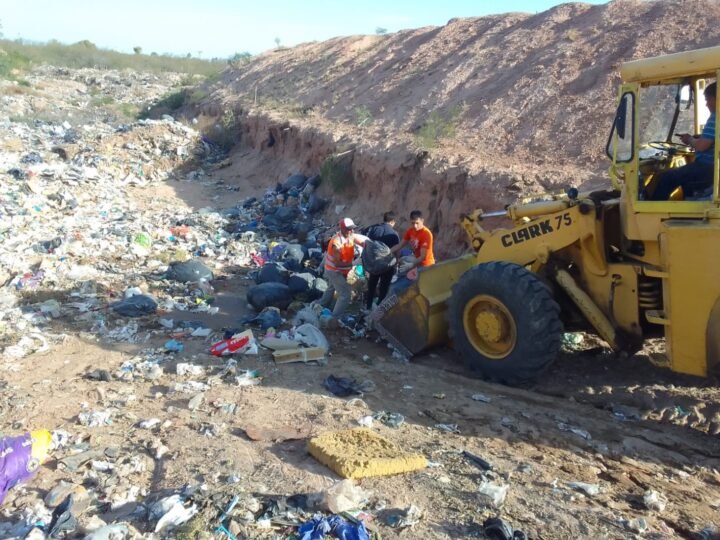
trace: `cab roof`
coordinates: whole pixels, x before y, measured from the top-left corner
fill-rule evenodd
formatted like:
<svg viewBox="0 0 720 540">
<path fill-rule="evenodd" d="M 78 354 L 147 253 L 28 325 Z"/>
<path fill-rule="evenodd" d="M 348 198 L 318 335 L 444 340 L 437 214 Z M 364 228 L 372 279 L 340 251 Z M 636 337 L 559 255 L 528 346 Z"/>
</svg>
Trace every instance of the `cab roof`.
<svg viewBox="0 0 720 540">
<path fill-rule="evenodd" d="M 620 67 L 620 74 L 623 82 L 656 83 L 688 78 L 710 77 L 714 78 L 720 67 L 720 46 L 706 48 L 636 60 L 623 63 Z"/>
</svg>

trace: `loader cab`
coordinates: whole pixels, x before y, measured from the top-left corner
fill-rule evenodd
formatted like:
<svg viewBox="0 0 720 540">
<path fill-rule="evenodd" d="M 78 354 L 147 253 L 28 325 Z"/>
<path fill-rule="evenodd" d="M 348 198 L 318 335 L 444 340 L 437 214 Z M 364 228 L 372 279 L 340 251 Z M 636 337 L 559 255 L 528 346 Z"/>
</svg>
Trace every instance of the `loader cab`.
<svg viewBox="0 0 720 540">
<path fill-rule="evenodd" d="M 684 194 L 682 189 L 675 190 L 667 200 L 649 200 L 663 172 L 686 165 L 695 159 L 695 151 L 684 145 L 675 135 L 681 133 L 700 134 L 710 114 L 704 99 L 705 87 L 720 78 L 720 46 L 628 62 L 620 66 L 621 81 L 618 103 L 606 149 L 607 154 L 611 161 L 610 176 L 614 188 L 622 192 L 619 206 L 623 236 L 626 240 L 629 255 L 651 264 L 660 264 L 659 232 L 662 223 L 669 219 L 698 220 L 720 218 L 720 201 L 718 171 L 718 129 L 715 138 L 713 183 L 706 189 Z M 643 247 L 636 251 L 634 245 Z"/>
<path fill-rule="evenodd" d="M 651 200 L 661 175 L 667 171 L 687 165 L 695 159 L 695 150 L 681 142 L 677 135 L 683 133 L 700 134 L 711 114 L 705 105 L 704 91 L 713 79 L 697 78 L 651 84 L 622 84 L 620 98 L 606 150 L 608 156 L 612 161 L 612 175 L 623 183 L 627 197 L 634 210 L 640 212 L 702 212 L 717 199 L 717 170 L 712 187 L 690 191 L 676 188 L 667 200 L 657 201 Z M 673 204 L 668 207 L 667 202 L 700 204 Z"/>
</svg>

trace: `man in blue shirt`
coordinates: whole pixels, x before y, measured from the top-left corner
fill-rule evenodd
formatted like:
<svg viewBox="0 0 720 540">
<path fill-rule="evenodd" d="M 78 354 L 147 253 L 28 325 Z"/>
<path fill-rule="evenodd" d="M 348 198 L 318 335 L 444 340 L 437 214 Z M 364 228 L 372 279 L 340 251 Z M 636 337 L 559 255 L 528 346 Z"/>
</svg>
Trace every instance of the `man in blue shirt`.
<svg viewBox="0 0 720 540">
<path fill-rule="evenodd" d="M 396 221 L 396 217 L 394 212 L 386 212 L 383 217 L 383 223 L 374 225 L 362 230 L 361 233 L 374 241 L 380 242 L 391 248 L 400 243 L 399 235 L 394 228 Z M 367 310 L 371 310 L 377 288 L 378 303 L 382 301 L 386 296 L 394 274 L 395 274 L 395 266 L 382 274 L 369 274 L 368 281 L 368 291 L 366 301 Z"/>
<path fill-rule="evenodd" d="M 694 192 L 702 191 L 712 186 L 714 170 L 715 110 L 716 112 L 716 82 L 706 87 L 704 94 L 707 106 L 711 113 L 701 135 L 678 134 L 682 142 L 695 150 L 695 160 L 687 165 L 664 172 L 659 178 L 654 192 L 649 200 L 668 200 L 673 191 L 678 187 L 682 187 L 685 198 Z"/>
</svg>

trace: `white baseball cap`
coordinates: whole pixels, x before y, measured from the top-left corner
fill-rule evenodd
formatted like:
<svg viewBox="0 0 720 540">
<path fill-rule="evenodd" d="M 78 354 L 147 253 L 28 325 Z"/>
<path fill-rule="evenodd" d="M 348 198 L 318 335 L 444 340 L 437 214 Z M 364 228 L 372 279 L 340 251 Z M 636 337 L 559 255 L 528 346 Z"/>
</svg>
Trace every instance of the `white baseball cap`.
<svg viewBox="0 0 720 540">
<path fill-rule="evenodd" d="M 342 218 L 339 223 L 340 227 L 346 229 L 352 229 L 356 228 L 356 225 L 352 219 L 345 217 L 347 218 Z"/>
</svg>

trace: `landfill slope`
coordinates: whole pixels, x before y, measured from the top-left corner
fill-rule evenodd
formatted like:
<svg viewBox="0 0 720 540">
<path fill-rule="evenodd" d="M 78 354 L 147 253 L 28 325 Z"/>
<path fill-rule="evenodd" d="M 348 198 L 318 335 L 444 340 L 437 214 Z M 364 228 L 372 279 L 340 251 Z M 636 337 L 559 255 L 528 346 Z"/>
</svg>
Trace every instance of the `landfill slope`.
<svg viewBox="0 0 720 540">
<path fill-rule="evenodd" d="M 55 511 L 72 492 L 74 517 L 57 537 L 98 539 L 223 538 L 216 530 L 223 510 L 237 496 L 237 504 L 223 523 L 237 538 L 268 539 L 291 537 L 319 511 L 328 516 L 340 513 L 338 492 L 352 497 L 353 514 L 387 538 L 483 539 L 483 522 L 498 516 L 531 538 L 712 538 L 720 526 L 720 392 L 716 381 L 682 376 L 656 366 L 664 361 L 662 342 L 652 342 L 632 358 L 617 358 L 589 335 L 566 334 L 561 356 L 532 388 L 510 388 L 474 379 L 451 349 L 441 348 L 407 361 L 364 328 L 357 301 L 345 328 L 324 327 L 307 301 L 321 281 L 297 276 L 316 270 L 319 238 L 335 226 L 335 205 L 345 205 L 357 221 L 373 221 L 381 205 L 360 214 L 363 203 L 334 193 L 328 178 L 316 185 L 303 175 L 293 190 L 275 184 L 297 182 L 296 171 L 317 175 L 325 158 L 299 143 L 298 134 L 331 153 L 337 142 L 318 127 L 299 128 L 286 117 L 282 128 L 256 117 L 244 126 L 276 126 L 275 145 L 253 148 L 246 130 L 238 147 L 228 153 L 201 134 L 202 118 L 137 120 L 123 114 L 125 103 L 143 108 L 178 88 L 182 75 L 60 69 L 45 65 L 24 75 L 30 86 L 0 80 L 0 432 L 4 438 L 44 428 L 54 432 L 54 445 L 45 464 L 27 463 L 37 473 L 20 486 L 1 485 L 0 538 L 45 539 L 63 512 Z M 360 479 L 352 489 L 307 451 L 312 437 L 362 426 L 371 429 L 407 454 L 424 456 L 428 467 L 414 472 Z M 294 242 L 311 244 L 292 276 L 314 290 L 294 295 L 287 309 L 254 311 L 247 296 L 274 261 L 289 266 Z M 261 342 L 299 346 L 299 313 L 323 327 L 302 337 L 325 353 L 322 362 L 281 363 Z M 331 199 L 327 216 L 309 210 L 309 198 L 317 193 Z M 246 336 L 249 329 L 254 340 L 226 342 L 226 335 Z M 352 166 L 374 163 L 369 153 Z M 387 174 L 387 201 L 395 191 Z M 353 290 L 362 292 L 365 283 L 357 279 Z M 233 347 L 235 355 L 215 356 Z"/>
<path fill-rule="evenodd" d="M 388 35 L 352 36 L 268 51 L 225 73 L 222 79 L 206 88 L 207 96 L 191 111 L 219 117 L 233 109 L 243 128 L 242 146 L 286 163 L 281 171 L 261 171 L 270 180 L 280 180 L 289 168 L 310 174 L 331 154 L 354 149 L 354 186 L 329 189 L 325 193 L 356 216 L 377 219 L 383 211 L 393 208 L 404 216 L 416 207 L 426 212 L 441 255 L 457 254 L 465 242 L 457 224 L 461 214 L 478 207 L 495 211 L 520 196 L 553 192 L 581 184 L 607 186 L 605 147 L 617 96 L 618 68 L 623 61 L 716 45 L 720 37 L 720 3 L 700 0 L 615 1 L 600 5 L 566 3 L 540 13 L 514 13 L 450 20 L 446 25 L 399 31 Z M 238 173 L 253 166 L 246 153 L 233 165 Z M 268 147 L 271 133 L 276 144 Z"/>
</svg>

